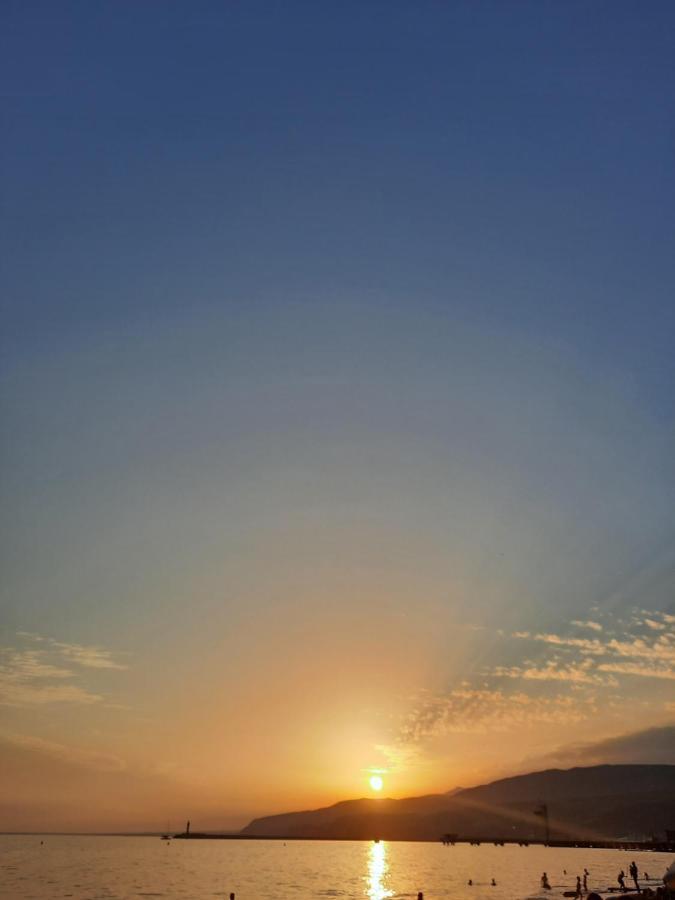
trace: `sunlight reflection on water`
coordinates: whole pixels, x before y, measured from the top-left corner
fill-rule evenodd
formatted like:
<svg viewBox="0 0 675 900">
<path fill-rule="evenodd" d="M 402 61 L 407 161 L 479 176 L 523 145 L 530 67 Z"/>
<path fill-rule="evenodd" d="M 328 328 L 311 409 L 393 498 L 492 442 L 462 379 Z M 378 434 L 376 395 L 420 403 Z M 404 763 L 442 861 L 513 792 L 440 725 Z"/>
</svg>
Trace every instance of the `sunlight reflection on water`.
<svg viewBox="0 0 675 900">
<path fill-rule="evenodd" d="M 394 892 L 385 886 L 385 882 L 388 872 L 386 844 L 382 842 L 377 843 L 373 842 L 369 848 L 368 862 L 367 895 L 372 900 L 383 900 L 393 896 Z"/>
</svg>

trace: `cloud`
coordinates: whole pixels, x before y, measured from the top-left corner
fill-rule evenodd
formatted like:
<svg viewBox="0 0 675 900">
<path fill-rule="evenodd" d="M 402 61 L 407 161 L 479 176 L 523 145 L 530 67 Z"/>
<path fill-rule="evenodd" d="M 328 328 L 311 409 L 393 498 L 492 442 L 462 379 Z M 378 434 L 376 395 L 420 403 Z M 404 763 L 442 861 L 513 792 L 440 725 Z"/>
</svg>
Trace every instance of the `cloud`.
<svg viewBox="0 0 675 900">
<path fill-rule="evenodd" d="M 635 662 L 615 662 L 613 663 L 604 663 L 598 666 L 598 669 L 605 672 L 642 677 L 670 680 L 675 680 L 675 668 L 663 665 Z"/>
<path fill-rule="evenodd" d="M 63 683 L 75 677 L 75 672 L 53 664 L 46 657 L 45 650 L 17 650 L 13 648 L 6 648 L 0 651 L 0 703 L 4 706 L 39 706 L 49 703 L 98 703 L 102 697 L 74 684 Z"/>
<path fill-rule="evenodd" d="M 175 809 L 198 808 L 199 821 L 208 821 L 207 815 L 221 800 L 180 781 L 137 766 L 103 750 L 47 740 L 31 734 L 0 733 L 0 771 L 2 775 L 2 794 L 0 798 L 0 830 L 8 830 L 118 831 L 131 829 L 150 830 L 165 826 L 168 818 L 175 816 Z"/>
<path fill-rule="evenodd" d="M 400 738 L 402 743 L 418 743 L 427 739 L 450 733 L 483 733 L 519 729 L 542 723 L 563 725 L 581 722 L 592 712 L 591 700 L 562 694 L 549 697 L 535 697 L 523 691 L 509 693 L 499 689 L 479 688 L 464 685 L 444 695 L 422 695 L 402 724 Z"/>
<path fill-rule="evenodd" d="M 4 673 L 6 677 L 14 681 L 37 678 L 54 678 L 61 679 L 74 677 L 71 670 L 56 666 L 46 661 L 44 651 L 18 650 L 11 648 L 6 648 L 1 652 L 3 661 L 0 665 L 0 673 Z"/>
<path fill-rule="evenodd" d="M 595 621 L 590 620 L 586 621 L 580 620 L 573 620 L 571 624 L 581 628 L 585 628 L 600 632 L 603 630 L 603 626 L 599 623 Z"/>
<path fill-rule="evenodd" d="M 624 633 L 617 637 L 605 638 L 584 638 L 548 632 L 538 633 L 519 631 L 513 633 L 512 637 L 521 640 L 529 640 L 552 646 L 559 650 L 572 654 L 576 653 L 581 658 L 598 658 L 596 671 L 626 676 L 675 679 L 675 633 L 669 627 L 671 618 L 675 622 L 675 617 L 665 613 L 649 613 L 643 618 L 633 617 L 631 629 L 624 628 Z M 550 671 L 555 678 L 556 669 L 548 663 L 537 671 L 544 672 Z M 521 670 L 517 675 L 504 671 L 499 674 L 508 677 L 525 677 Z M 586 664 L 581 668 L 590 676 L 590 665 Z M 636 633 L 636 629 L 647 629 L 647 633 Z M 574 625 L 589 625 L 580 621 L 574 621 Z M 571 673 L 577 670 L 570 664 Z M 536 669 L 531 677 L 537 677 Z"/>
<path fill-rule="evenodd" d="M 87 668 L 123 670 L 129 667 L 115 660 L 112 653 L 99 647 L 64 643 L 50 640 L 51 645 L 57 649 L 64 658 L 76 664 Z"/>
<path fill-rule="evenodd" d="M 55 655 L 68 662 L 87 668 L 125 670 L 127 666 L 115 659 L 112 652 L 96 645 L 83 645 L 75 643 L 59 641 L 34 632 L 18 631 L 18 636 L 33 643 L 37 643 L 52 649 Z"/>
<path fill-rule="evenodd" d="M 577 638 L 560 635 L 553 633 L 542 633 L 532 634 L 528 632 L 514 632 L 513 637 L 522 639 L 524 638 L 561 647 L 567 647 L 577 649 L 582 653 L 596 655 L 604 655 L 607 651 L 606 644 L 598 639 Z"/>
<path fill-rule="evenodd" d="M 375 750 L 384 756 L 387 762 L 386 771 L 390 774 L 394 774 L 407 769 L 414 765 L 418 767 L 423 763 L 420 753 L 419 748 L 411 744 L 407 745 L 399 743 L 397 744 L 379 744 L 375 746 Z"/>
<path fill-rule="evenodd" d="M 647 678 L 668 681 L 675 680 L 675 636 L 667 620 L 668 614 L 641 611 L 640 619 L 633 618 L 629 625 L 618 619 L 601 624 L 594 619 L 572 621 L 571 626 L 587 628 L 595 634 L 585 637 L 572 633 L 516 631 L 511 634 L 512 639 L 540 645 L 541 658 L 492 665 L 475 673 L 472 679 L 443 694 L 420 693 L 401 724 L 398 742 L 403 745 L 417 745 L 445 734 L 458 733 L 483 733 L 518 730 L 541 724 L 564 726 L 587 721 L 603 709 L 608 710 L 615 708 L 617 690 L 627 678 Z M 655 629 L 650 622 L 664 625 Z"/>
<path fill-rule="evenodd" d="M 579 765 L 584 766 L 604 764 L 675 764 L 675 724 L 628 733 L 595 742 L 582 742 L 562 746 L 543 757 L 537 757 L 537 765 L 567 767 Z M 526 765 L 534 765 L 532 758 Z"/>
<path fill-rule="evenodd" d="M 610 676 L 599 674 L 591 670 L 593 664 L 591 660 L 586 660 L 579 664 L 567 664 L 561 665 L 555 660 L 550 660 L 541 665 L 530 664 L 525 666 L 496 667 L 488 672 L 495 677 L 539 681 L 549 681 L 568 682 L 576 684 L 617 686 L 617 681 Z"/>
<path fill-rule="evenodd" d="M 42 705 L 56 703 L 70 703 L 87 705 L 100 702 L 103 698 L 99 695 L 90 692 L 83 688 L 73 685 L 38 685 L 5 683 L 0 681 L 0 705 L 19 707 L 34 705 Z"/>
<path fill-rule="evenodd" d="M 16 707 L 54 703 L 66 703 L 89 704 L 99 702 L 102 697 L 74 684 L 65 684 L 62 682 L 75 677 L 75 672 L 52 664 L 45 658 L 45 651 L 26 650 L 22 651 L 10 648 L 0 651 L 0 705 Z"/>
<path fill-rule="evenodd" d="M 671 634 L 661 634 L 655 639 L 650 642 L 640 638 L 635 638 L 631 641 L 619 641 L 614 639 L 607 645 L 609 652 L 614 653 L 622 657 L 642 659 L 656 659 L 675 664 L 675 636 Z"/>
<path fill-rule="evenodd" d="M 18 748 L 47 756 L 53 759 L 90 769 L 95 771 L 114 772 L 123 771 L 126 767 L 124 761 L 117 756 L 95 752 L 72 746 L 68 746 L 46 740 L 36 736 L 12 733 L 0 733 L 0 740 Z"/>
<path fill-rule="evenodd" d="M 110 652 L 100 648 L 61 642 L 29 632 L 20 632 L 19 637 L 31 643 L 31 647 L 6 647 L 0 649 L 0 705 L 18 707 L 65 703 L 70 704 L 89 705 L 101 702 L 104 697 L 75 682 L 81 675 L 81 669 L 122 669 L 127 668 L 115 660 Z"/>
</svg>

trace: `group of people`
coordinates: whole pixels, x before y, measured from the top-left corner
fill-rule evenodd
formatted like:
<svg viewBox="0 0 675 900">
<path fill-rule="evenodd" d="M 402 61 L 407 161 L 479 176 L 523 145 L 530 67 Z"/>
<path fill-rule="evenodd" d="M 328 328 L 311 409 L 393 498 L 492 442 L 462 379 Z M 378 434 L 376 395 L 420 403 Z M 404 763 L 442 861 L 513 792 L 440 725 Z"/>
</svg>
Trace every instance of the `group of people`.
<svg viewBox="0 0 675 900">
<path fill-rule="evenodd" d="M 638 879 L 638 869 L 635 861 L 632 861 L 629 867 L 629 875 L 634 880 L 635 888 L 639 893 L 640 889 Z M 627 890 L 625 882 L 625 871 L 621 870 L 617 878 L 617 882 L 622 890 Z M 643 879 L 648 880 L 648 875 L 645 871 Z"/>
<path fill-rule="evenodd" d="M 579 898 L 583 896 L 583 894 L 588 892 L 588 878 L 590 874 L 588 869 L 584 868 L 583 877 L 579 876 L 576 877 L 576 887 L 575 898 Z M 547 874 L 544 870 L 541 877 L 541 887 L 545 890 L 551 890 L 551 885 Z M 564 870 L 564 874 L 567 875 L 567 870 Z"/>
<path fill-rule="evenodd" d="M 577 876 L 576 881 L 575 898 L 579 898 L 588 893 L 588 879 L 590 874 L 588 870 L 584 867 L 583 876 Z M 640 891 L 638 867 L 633 860 L 629 867 L 629 874 L 635 885 L 635 891 Z M 617 882 L 621 889 L 625 891 L 629 889 L 625 884 L 626 874 L 622 869 L 617 877 Z M 551 890 L 551 885 L 547 873 L 543 872 L 541 878 L 541 887 L 545 890 Z M 644 872 L 644 880 L 648 882 L 649 878 L 648 873 Z M 567 875 L 567 870 L 564 870 L 564 874 Z"/>
</svg>

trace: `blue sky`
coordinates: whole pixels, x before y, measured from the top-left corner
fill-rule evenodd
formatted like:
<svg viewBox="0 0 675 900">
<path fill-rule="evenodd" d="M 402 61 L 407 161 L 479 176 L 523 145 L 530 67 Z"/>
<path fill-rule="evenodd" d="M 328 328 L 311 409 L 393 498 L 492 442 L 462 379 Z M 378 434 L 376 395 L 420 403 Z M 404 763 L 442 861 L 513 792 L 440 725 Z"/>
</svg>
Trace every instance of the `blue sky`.
<svg viewBox="0 0 675 900">
<path fill-rule="evenodd" d="M 97 681 L 86 689 L 118 710 L 119 759 L 141 769 L 158 750 L 150 737 L 139 757 L 132 737 L 154 716 L 156 741 L 175 739 L 162 696 L 170 684 L 181 721 L 219 747 L 223 736 L 207 697 L 190 706 L 206 675 L 227 686 L 218 697 L 238 723 L 260 704 L 255 741 L 276 741 L 283 764 L 260 788 L 281 807 L 302 786 L 308 801 L 353 794 L 363 768 L 386 763 L 367 747 L 393 747 L 408 730 L 381 721 L 417 721 L 432 695 L 444 710 L 468 676 L 472 691 L 496 689 L 480 679 L 503 678 L 506 705 L 519 678 L 527 691 L 567 686 L 570 660 L 543 658 L 550 634 L 581 640 L 577 621 L 594 621 L 616 646 L 554 645 L 583 654 L 576 690 L 613 690 L 635 700 L 640 727 L 662 726 L 673 719 L 672 676 L 646 674 L 646 661 L 670 667 L 674 579 L 675 339 L 675 13 L 670 3 L 35 3 L 6 3 L 2 31 L 2 394 L 2 623 L 9 678 L 49 688 L 48 666 L 64 655 Z M 113 744 L 97 699 L 30 690 L 8 706 L 13 747 L 63 747 L 80 763 Z M 398 750 L 399 792 L 455 784 L 442 766 L 476 780 L 499 767 L 487 757 L 469 772 L 470 739 L 456 746 L 434 719 L 432 744 L 411 759 Z M 300 702 L 290 701 L 285 723 L 266 718 L 265 684 L 278 677 L 291 697 L 311 678 L 327 687 L 346 657 L 353 668 L 325 714 L 358 736 L 348 749 Z M 315 772 L 303 782 L 296 769 L 296 737 L 316 724 Z M 620 655 L 624 669 L 588 679 L 588 659 Z M 532 752 L 514 743 L 498 766 L 515 767 Z M 646 653 L 626 658 L 626 638 L 654 640 Z M 565 741 L 562 723 L 535 752 L 549 753 Z M 620 737 L 627 725 L 607 712 L 606 735 Z M 254 792 L 245 761 L 232 759 L 245 790 Z M 369 696 L 349 720 L 362 684 Z"/>
</svg>

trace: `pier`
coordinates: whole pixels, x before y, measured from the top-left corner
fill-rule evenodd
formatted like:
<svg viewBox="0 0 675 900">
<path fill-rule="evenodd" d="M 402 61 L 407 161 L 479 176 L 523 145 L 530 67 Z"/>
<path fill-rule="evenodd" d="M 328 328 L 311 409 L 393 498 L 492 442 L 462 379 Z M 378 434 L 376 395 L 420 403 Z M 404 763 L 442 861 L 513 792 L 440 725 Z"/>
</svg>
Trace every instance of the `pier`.
<svg viewBox="0 0 675 900">
<path fill-rule="evenodd" d="M 536 840 L 511 839 L 499 837 L 473 836 L 446 834 L 437 839 L 449 846 L 457 844 L 505 846 L 514 845 L 525 847 L 532 846 L 546 846 L 557 848 L 607 849 L 631 851 L 675 852 L 675 840 L 659 841 L 587 840 L 564 839 Z M 252 835 L 236 833 L 206 833 L 187 831 L 173 835 L 173 840 L 256 840 L 287 841 L 310 840 L 316 841 L 337 840 L 333 837 L 322 837 L 295 835 Z M 410 842 L 436 842 L 426 839 L 418 839 Z M 377 840 L 378 836 L 372 836 L 370 840 Z M 359 838 L 354 840 L 363 840 L 368 838 Z"/>
</svg>

